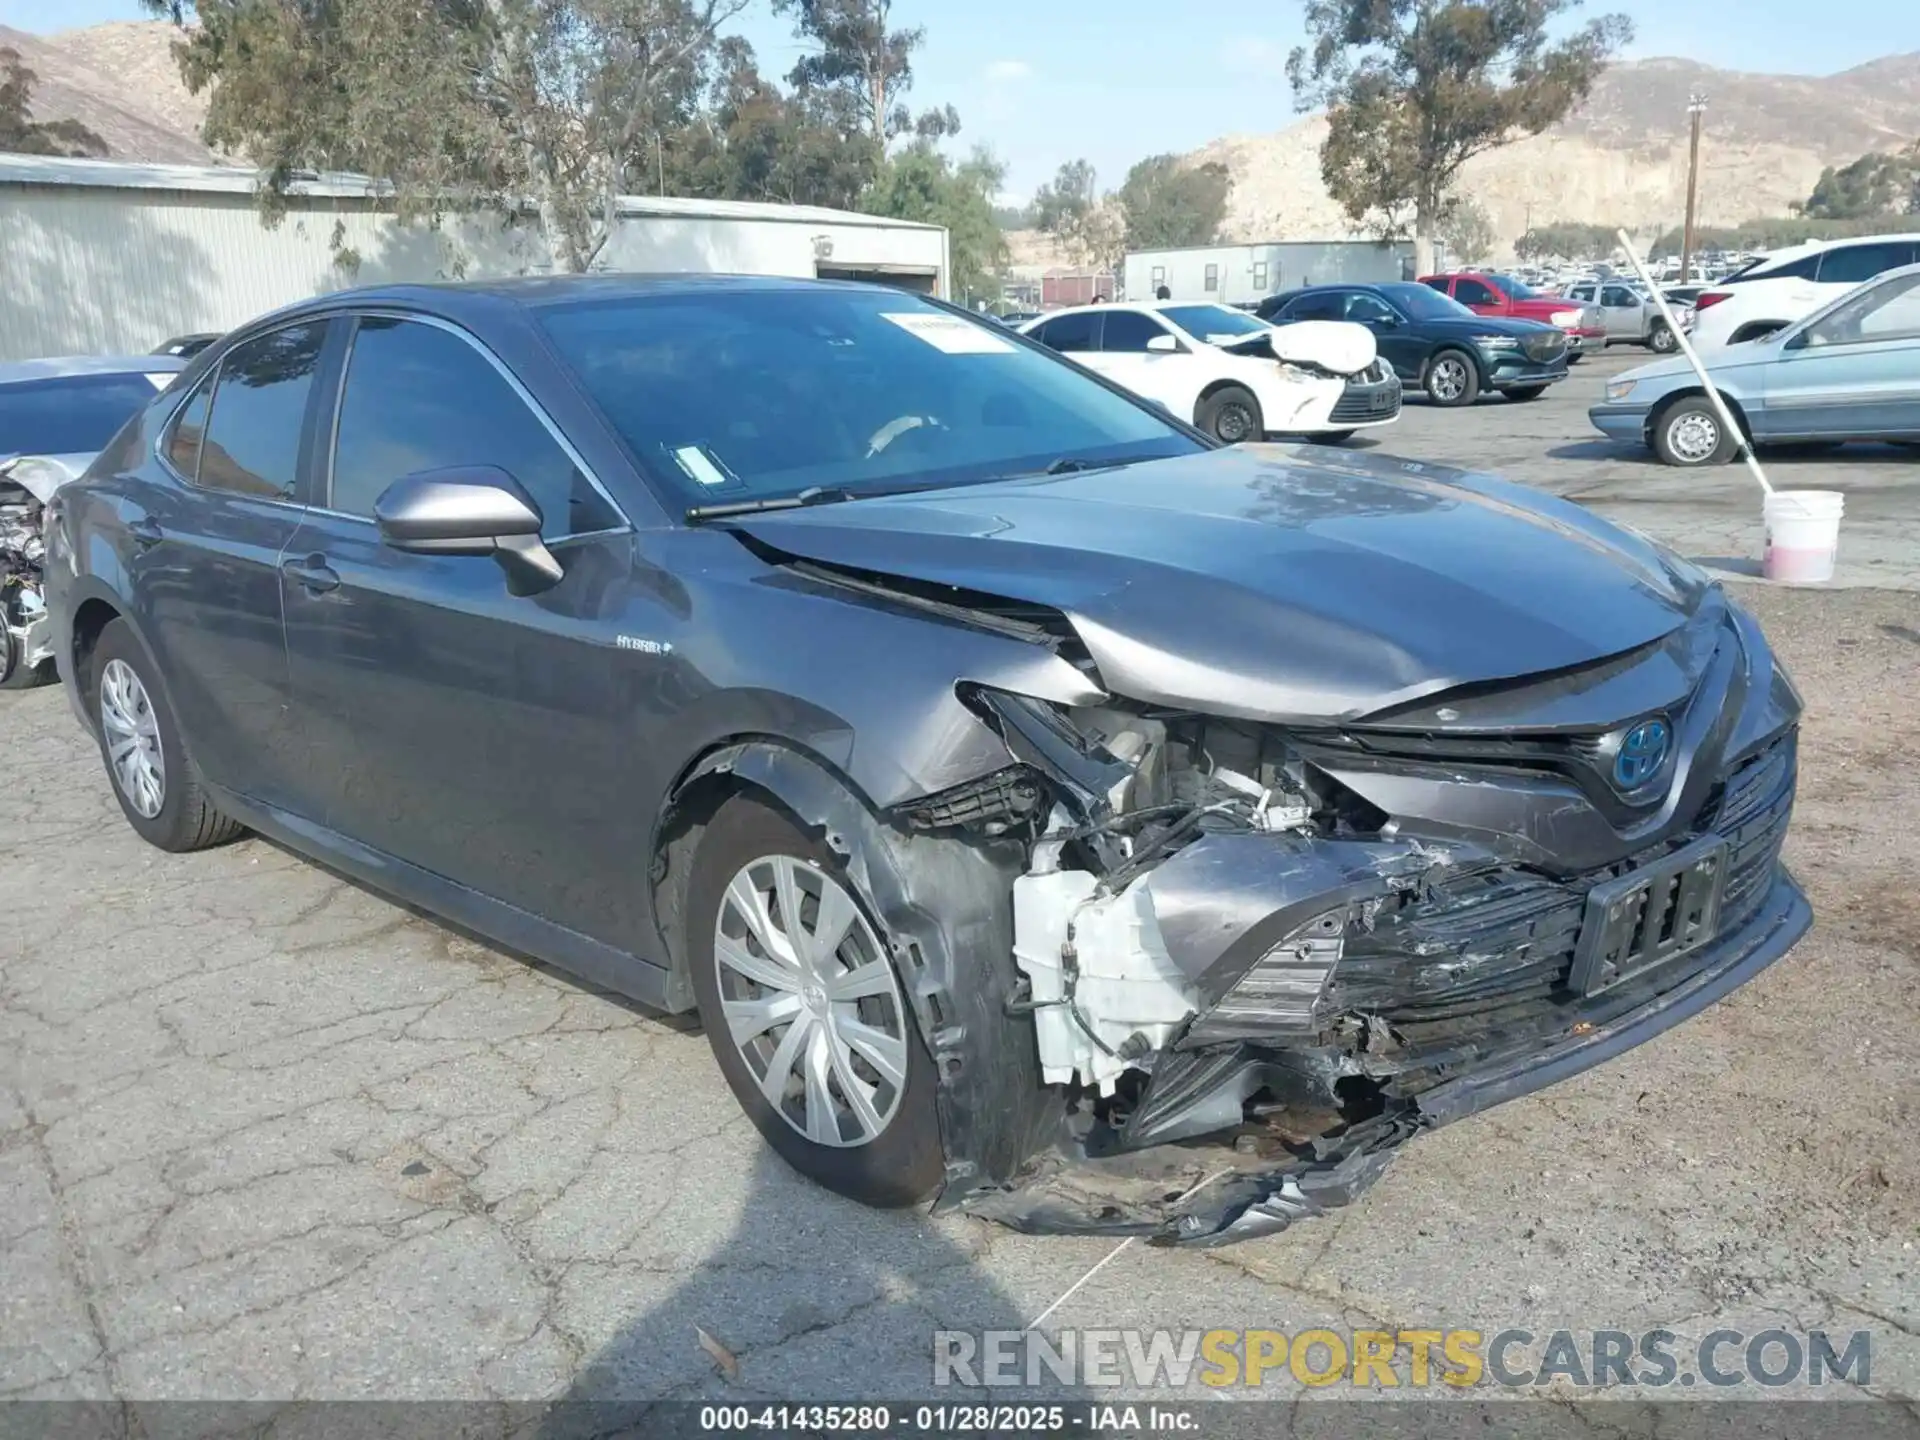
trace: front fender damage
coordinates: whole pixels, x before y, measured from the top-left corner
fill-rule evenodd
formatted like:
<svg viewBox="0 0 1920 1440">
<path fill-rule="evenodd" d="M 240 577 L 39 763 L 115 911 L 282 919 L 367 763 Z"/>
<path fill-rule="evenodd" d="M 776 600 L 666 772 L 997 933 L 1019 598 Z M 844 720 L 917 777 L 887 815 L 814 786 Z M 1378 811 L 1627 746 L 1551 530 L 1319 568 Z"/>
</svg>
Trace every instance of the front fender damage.
<svg viewBox="0 0 1920 1440">
<path fill-rule="evenodd" d="M 703 778 L 725 773 L 770 797 L 845 863 L 848 878 L 892 945 L 892 954 L 940 1080 L 938 1106 L 946 1157 L 946 1180 L 935 1209 L 949 1209 L 974 1192 L 1007 1185 L 1030 1155 L 1061 1142 L 1065 1108 L 1060 1091 L 1043 1083 L 1028 1026 L 1013 1010 L 1012 939 L 1007 895 L 1021 860 L 1014 844 L 978 843 L 890 824 L 870 810 L 825 765 L 787 746 L 761 741 L 727 747 L 710 755 L 683 780 L 676 793 L 683 794 Z"/>
</svg>

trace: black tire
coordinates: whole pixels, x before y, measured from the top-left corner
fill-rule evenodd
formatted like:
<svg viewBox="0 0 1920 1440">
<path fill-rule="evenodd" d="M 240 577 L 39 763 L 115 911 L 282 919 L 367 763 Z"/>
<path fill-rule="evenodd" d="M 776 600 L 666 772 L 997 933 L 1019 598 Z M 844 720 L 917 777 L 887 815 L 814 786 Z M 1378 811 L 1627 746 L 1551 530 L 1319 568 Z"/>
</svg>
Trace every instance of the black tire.
<svg viewBox="0 0 1920 1440">
<path fill-rule="evenodd" d="M 1509 400 L 1521 402 L 1527 402 L 1536 400 L 1546 393 L 1548 386 L 1543 384 L 1512 387 L 1503 392 Z"/>
<path fill-rule="evenodd" d="M 1663 322 L 1657 322 L 1648 335 L 1648 348 L 1655 353 L 1664 355 L 1674 353 L 1678 348 L 1678 341 L 1670 327 Z"/>
<path fill-rule="evenodd" d="M 1430 400 L 1436 405 L 1448 408 L 1470 406 L 1478 399 L 1480 385 L 1478 366 L 1472 356 L 1459 349 L 1445 348 L 1435 353 L 1427 365 L 1423 385 Z"/>
<path fill-rule="evenodd" d="M 1310 443 L 1333 446 L 1344 444 L 1348 440 L 1357 432 L 1353 430 L 1344 430 L 1309 434 L 1306 438 Z"/>
<path fill-rule="evenodd" d="M 1264 435 L 1264 422 L 1258 402 L 1252 393 L 1241 386 L 1228 385 L 1203 398 L 1196 408 L 1195 426 L 1225 444 L 1234 444 L 1261 440 Z"/>
<path fill-rule="evenodd" d="M 1663 463 L 1684 468 L 1701 468 L 1727 463 L 1740 449 L 1740 437 L 1728 434 L 1712 402 L 1703 394 L 1683 397 L 1659 411 L 1651 421 L 1650 436 L 1653 449 Z"/>
<path fill-rule="evenodd" d="M 883 1208 L 909 1207 L 931 1198 L 944 1180 L 945 1160 L 937 1111 L 937 1075 L 895 971 L 895 1003 L 905 1042 L 906 1079 L 879 1135 L 862 1143 L 834 1145 L 808 1139 L 767 1097 L 730 1032 L 723 1008 L 714 938 L 729 884 L 743 869 L 769 857 L 792 857 L 839 884 L 849 896 L 858 896 L 838 858 L 803 832 L 785 814 L 751 798 L 736 797 L 721 807 L 703 835 L 687 892 L 685 951 L 700 1015 L 714 1055 L 737 1100 L 770 1146 L 794 1169 L 823 1187 L 866 1205 Z M 862 915 L 878 942 L 879 962 L 892 967 L 884 932 L 862 906 Z"/>
<path fill-rule="evenodd" d="M 1580 363 L 1585 357 L 1584 351 L 1569 350 L 1566 359 L 1569 366 Z"/>
<path fill-rule="evenodd" d="M 130 825 L 141 837 L 162 850 L 177 853 L 196 851 L 229 842 L 245 832 L 241 825 L 218 810 L 206 794 L 204 784 L 150 661 L 123 619 L 106 624 L 93 648 L 87 688 L 91 717 L 111 787 Z M 113 763 L 108 728 L 103 719 L 103 678 L 117 661 L 135 675 L 145 696 L 162 765 L 161 801 L 155 814 L 143 814 L 127 793 Z"/>
<path fill-rule="evenodd" d="M 34 667 L 19 663 L 18 646 L 11 633 L 0 627 L 0 691 L 23 691 L 52 683 L 58 678 L 55 664 L 50 659 Z"/>
</svg>

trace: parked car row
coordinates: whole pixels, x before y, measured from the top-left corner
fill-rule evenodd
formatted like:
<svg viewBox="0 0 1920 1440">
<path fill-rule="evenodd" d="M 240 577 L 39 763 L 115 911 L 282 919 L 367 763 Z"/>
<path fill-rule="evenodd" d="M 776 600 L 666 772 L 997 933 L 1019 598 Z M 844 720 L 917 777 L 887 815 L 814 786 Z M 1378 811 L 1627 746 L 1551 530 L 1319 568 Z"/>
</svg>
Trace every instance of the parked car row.
<svg viewBox="0 0 1920 1440">
<path fill-rule="evenodd" d="M 335 292 L 242 326 L 195 357 L 45 504 L 45 581 L 54 656 L 128 825 L 158 848 L 189 853 L 254 830 L 371 887 L 660 1010 L 698 1012 L 720 1071 L 766 1142 L 805 1176 L 871 1205 L 941 1201 L 1037 1230 L 1120 1233 L 1197 1246 L 1272 1232 L 1361 1194 L 1414 1136 L 1598 1064 L 1694 1015 L 1786 954 L 1812 919 L 1780 855 L 1794 794 L 1799 698 L 1756 624 L 1691 564 L 1571 503 L 1493 478 L 1370 454 L 1222 446 L 1098 367 L 1250 364 L 1302 373 L 1257 425 L 1329 424 L 1352 393 L 1397 393 L 1357 357 L 1428 320 L 1394 287 L 1364 288 L 1400 317 L 1282 324 L 1137 305 L 1054 315 L 1093 343 L 1068 351 L 909 293 L 816 281 L 602 276 Z M 1440 356 L 1564 371 L 1564 338 L 1553 327 L 1469 317 L 1464 342 L 1390 362 L 1431 375 Z M 1146 1155 L 1138 1201 L 1102 1209 L 1044 1181 L 1060 1167 Z M 1222 1169 L 1205 1188 L 1168 1187 L 1153 1154 L 1209 1144 Z M 1233 1145 L 1248 1124 L 1287 1144 Z"/>
<path fill-rule="evenodd" d="M 1706 369 L 1745 435 L 1731 433 L 1689 363 L 1678 356 L 1628 371 L 1608 383 L 1605 401 L 1589 410 L 1591 423 L 1610 437 L 1644 442 L 1667 464 L 1689 468 L 1725 462 L 1737 454 L 1743 439 L 1758 445 L 1824 445 L 1866 440 L 1920 443 L 1920 263 L 1886 273 L 1841 295 L 1807 318 L 1749 340 L 1705 352 Z"/>
</svg>

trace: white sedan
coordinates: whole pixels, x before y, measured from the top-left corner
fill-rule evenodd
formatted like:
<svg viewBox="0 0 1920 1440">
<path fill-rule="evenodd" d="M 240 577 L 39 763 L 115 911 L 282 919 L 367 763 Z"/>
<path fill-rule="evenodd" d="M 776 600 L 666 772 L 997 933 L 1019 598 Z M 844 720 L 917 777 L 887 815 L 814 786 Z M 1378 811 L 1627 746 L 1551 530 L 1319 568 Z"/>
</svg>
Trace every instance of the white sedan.
<svg viewBox="0 0 1920 1440">
<path fill-rule="evenodd" d="M 1401 387 L 1391 368 L 1378 359 L 1375 338 L 1365 327 L 1347 322 L 1312 321 L 1276 328 L 1240 310 L 1214 303 L 1164 301 L 1094 305 L 1052 312 L 1020 326 L 1022 332 L 1227 443 L 1259 440 L 1272 435 L 1298 435 L 1337 444 L 1358 430 L 1393 422 L 1401 409 Z"/>
</svg>

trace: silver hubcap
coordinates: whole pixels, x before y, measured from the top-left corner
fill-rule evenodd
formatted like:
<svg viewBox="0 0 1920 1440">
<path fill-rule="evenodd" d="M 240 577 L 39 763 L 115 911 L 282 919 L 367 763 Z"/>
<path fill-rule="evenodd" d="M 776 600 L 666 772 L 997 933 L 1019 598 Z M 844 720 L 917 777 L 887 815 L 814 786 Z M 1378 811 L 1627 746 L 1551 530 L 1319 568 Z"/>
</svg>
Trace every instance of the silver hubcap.
<svg viewBox="0 0 1920 1440">
<path fill-rule="evenodd" d="M 1674 454 L 1687 461 L 1700 461 L 1708 458 L 1717 450 L 1720 440 L 1720 430 L 1711 416 L 1696 411 L 1680 416 L 1671 423 L 1668 433 L 1668 444 Z"/>
<path fill-rule="evenodd" d="M 131 806 L 145 819 L 157 817 L 165 800 L 165 762 L 151 701 L 139 677 L 125 662 L 115 659 L 107 664 L 101 677 L 100 714 L 111 770 L 118 788 Z"/>
<path fill-rule="evenodd" d="M 1228 443 L 1237 443 L 1248 438 L 1253 428 L 1252 416 L 1245 406 L 1237 403 L 1228 403 L 1218 413 L 1216 423 L 1216 437 Z"/>
<path fill-rule="evenodd" d="M 1432 387 L 1437 397 L 1446 400 L 1458 399 L 1464 391 L 1466 383 L 1466 372 L 1461 362 L 1451 359 L 1444 359 L 1436 365 L 1432 373 Z"/>
<path fill-rule="evenodd" d="M 1652 339 L 1652 348 L 1657 352 L 1667 352 L 1678 348 L 1675 339 L 1671 331 L 1663 326 L 1655 330 Z"/>
<path fill-rule="evenodd" d="M 879 1136 L 896 1113 L 906 1084 L 908 1058 L 905 1011 L 893 972 L 872 929 L 847 891 L 817 867 L 789 856 L 773 854 L 744 865 L 727 887 L 715 928 L 714 955 L 719 995 L 729 1034 L 766 1099 L 798 1133 L 816 1144 L 844 1147 L 863 1145 Z"/>
</svg>

